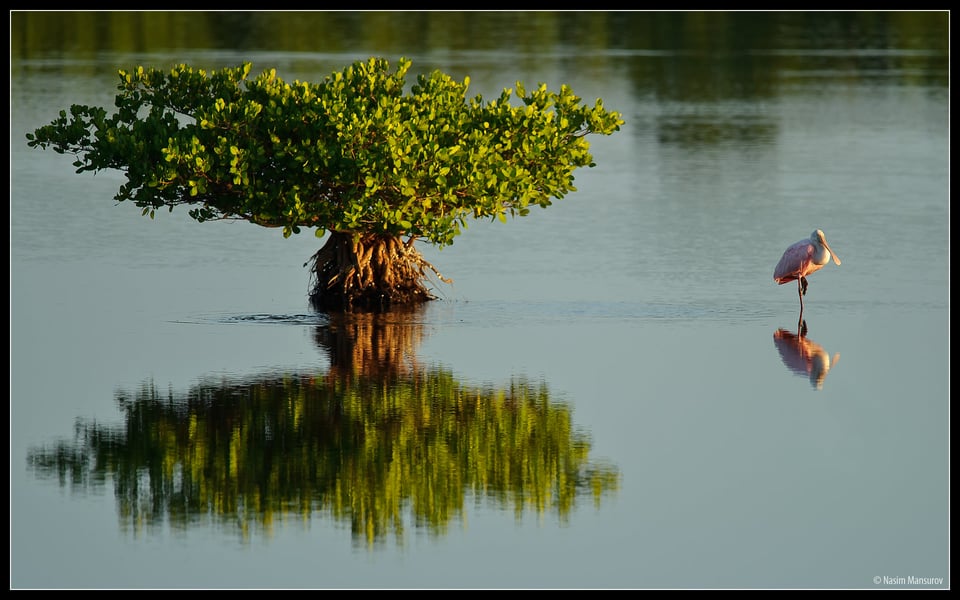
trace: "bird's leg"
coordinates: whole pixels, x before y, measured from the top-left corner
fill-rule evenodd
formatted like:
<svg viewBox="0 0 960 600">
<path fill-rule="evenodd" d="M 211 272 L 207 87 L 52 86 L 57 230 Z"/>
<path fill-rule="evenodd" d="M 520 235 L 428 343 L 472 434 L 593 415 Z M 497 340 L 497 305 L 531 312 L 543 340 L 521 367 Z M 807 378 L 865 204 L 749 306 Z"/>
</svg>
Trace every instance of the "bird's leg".
<svg viewBox="0 0 960 600">
<path fill-rule="evenodd" d="M 808 283 L 807 279 L 804 277 L 800 277 L 799 280 L 801 288 L 801 294 L 804 295 L 807 293 Z"/>
<path fill-rule="evenodd" d="M 798 331 L 802 330 L 800 324 L 803 323 L 803 313 L 804 307 L 803 303 L 804 287 L 801 282 L 805 282 L 804 278 L 798 278 L 798 295 L 800 302 L 800 311 L 798 319 Z M 801 338 L 804 334 L 801 333 Z"/>
<path fill-rule="evenodd" d="M 800 320 L 798 326 L 798 333 L 799 337 L 803 338 L 807 335 L 808 329 L 807 325 L 805 321 L 802 317 L 802 313 L 801 311 Z"/>
</svg>

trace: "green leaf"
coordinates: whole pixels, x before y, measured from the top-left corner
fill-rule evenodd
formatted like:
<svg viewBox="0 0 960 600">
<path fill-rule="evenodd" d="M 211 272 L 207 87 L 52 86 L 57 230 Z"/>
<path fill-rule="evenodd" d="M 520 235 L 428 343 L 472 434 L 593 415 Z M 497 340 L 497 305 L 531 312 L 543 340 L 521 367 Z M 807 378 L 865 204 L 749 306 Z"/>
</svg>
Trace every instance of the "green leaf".
<svg viewBox="0 0 960 600">
<path fill-rule="evenodd" d="M 28 146 L 70 154 L 77 173 L 117 168 L 127 176 L 116 197 L 153 210 L 162 206 L 192 205 L 188 215 L 200 222 L 237 217 L 265 225 L 283 224 L 284 238 L 310 226 L 320 238 L 328 231 L 379 232 L 401 230 L 443 247 L 466 229 L 468 217 L 506 219 L 506 214 L 528 216 L 527 204 L 546 206 L 572 192 L 574 171 L 595 166 L 583 134 L 612 135 L 624 122 L 621 115 L 606 108 L 601 99 L 587 106 L 565 84 L 555 93 L 542 84 L 531 90 L 519 82 L 487 103 L 480 94 L 468 99 L 469 76 L 459 82 L 439 71 L 420 74 L 410 86 L 405 80 L 412 63 L 402 58 L 393 67 L 384 59 L 358 61 L 318 82 L 283 82 L 271 68 L 250 79 L 251 63 L 210 71 L 179 64 L 166 70 L 141 67 L 119 71 L 120 84 L 112 115 L 103 107 L 72 105 L 49 123 L 26 135 Z"/>
</svg>

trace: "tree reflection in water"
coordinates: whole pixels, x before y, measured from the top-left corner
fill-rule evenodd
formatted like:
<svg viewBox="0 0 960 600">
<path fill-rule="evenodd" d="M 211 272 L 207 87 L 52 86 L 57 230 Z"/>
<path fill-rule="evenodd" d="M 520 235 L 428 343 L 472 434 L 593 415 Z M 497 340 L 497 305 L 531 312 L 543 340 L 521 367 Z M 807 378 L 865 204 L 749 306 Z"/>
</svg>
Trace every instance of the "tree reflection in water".
<svg viewBox="0 0 960 600">
<path fill-rule="evenodd" d="M 551 401 L 547 385 L 516 377 L 503 388 L 464 385 L 444 366 L 419 366 L 414 353 L 424 334 L 415 310 L 407 312 L 332 314 L 328 325 L 318 327 L 314 339 L 329 355 L 330 369 L 309 373 L 275 373 L 239 378 L 209 378 L 184 392 L 162 391 L 151 380 L 134 392 L 116 394 L 124 422 L 117 426 L 78 421 L 74 438 L 31 450 L 27 461 L 39 477 L 55 477 L 70 490 L 85 491 L 113 483 L 123 527 L 137 534 L 166 526 L 182 530 L 205 523 L 239 531 L 245 540 L 253 533 L 271 534 L 275 523 L 290 520 L 308 521 L 319 516 L 350 525 L 355 542 L 375 546 L 392 537 L 401 545 L 408 525 L 442 536 L 452 521 L 462 519 L 467 498 L 513 511 L 519 520 L 526 511 L 555 513 L 562 522 L 569 518 L 578 499 L 589 495 L 596 503 L 619 487 L 619 470 L 610 464 L 589 461 L 590 437 L 573 425 L 570 406 Z"/>
</svg>

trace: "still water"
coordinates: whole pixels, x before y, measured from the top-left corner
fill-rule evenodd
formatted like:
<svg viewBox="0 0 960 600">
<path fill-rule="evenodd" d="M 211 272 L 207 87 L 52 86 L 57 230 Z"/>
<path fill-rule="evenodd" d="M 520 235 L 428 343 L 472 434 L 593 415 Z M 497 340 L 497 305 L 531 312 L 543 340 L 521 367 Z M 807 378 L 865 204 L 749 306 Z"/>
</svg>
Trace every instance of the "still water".
<svg viewBox="0 0 960 600">
<path fill-rule="evenodd" d="M 665 14 L 256 13 L 121 15 L 52 13 L 11 18 L 11 588 L 949 588 L 948 18 L 943 14 Z M 307 307 L 307 261 L 322 242 L 308 233 L 290 238 L 248 224 L 194 223 L 183 210 L 144 219 L 137 208 L 112 202 L 122 174 L 75 175 L 69 157 L 27 148 L 24 136 L 75 102 L 111 107 L 117 68 L 187 62 L 211 68 L 249 61 L 289 79 L 315 80 L 369 55 L 412 58 L 414 70 L 442 69 L 488 98 L 517 82 L 563 84 L 624 114 L 623 131 L 591 141 L 596 167 L 577 172 L 578 192 L 510 224 L 476 222 L 448 249 L 420 249 L 454 284 L 436 284 L 439 299 L 420 309 L 377 315 L 320 315 Z M 843 261 L 812 275 L 805 302 L 806 336 L 799 336 L 797 288 L 771 281 L 782 250 L 819 227 Z"/>
</svg>

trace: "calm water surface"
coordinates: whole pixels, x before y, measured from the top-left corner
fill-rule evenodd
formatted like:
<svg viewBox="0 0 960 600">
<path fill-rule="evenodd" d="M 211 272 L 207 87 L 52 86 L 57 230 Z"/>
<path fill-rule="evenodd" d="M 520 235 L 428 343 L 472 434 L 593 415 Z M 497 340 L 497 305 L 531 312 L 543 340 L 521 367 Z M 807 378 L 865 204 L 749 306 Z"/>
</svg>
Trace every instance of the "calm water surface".
<svg viewBox="0 0 960 600">
<path fill-rule="evenodd" d="M 776 36 L 708 51 L 723 28 L 691 28 L 686 42 L 669 44 L 623 24 L 605 43 L 580 30 L 577 43 L 497 47 L 480 40 L 429 39 L 408 49 L 388 35 L 329 52 L 250 46 L 181 45 L 95 51 L 43 49 L 15 54 L 11 70 L 11 586 L 17 588 L 718 588 L 949 588 L 948 90 L 943 40 L 892 27 L 853 43 L 851 30 L 786 20 Z M 124 177 L 118 173 L 74 175 L 69 157 L 28 149 L 23 136 L 75 102 L 112 106 L 116 68 L 183 61 L 216 67 L 248 60 L 285 78 L 315 80 L 371 54 L 412 57 L 415 69 L 443 68 L 486 97 L 515 82 L 569 84 L 584 98 L 600 97 L 627 120 L 621 133 L 592 140 L 596 168 L 576 173 L 578 191 L 532 217 L 505 224 L 476 222 L 450 247 L 420 249 L 454 284 L 436 286 L 441 299 L 417 311 L 348 318 L 309 310 L 305 262 L 322 242 L 308 233 L 290 238 L 248 224 L 194 223 L 183 210 L 149 219 L 111 199 Z M 811 277 L 806 303 L 807 336 L 799 339 L 797 288 L 771 281 L 781 251 L 819 227 L 842 260 Z M 508 21 L 499 35 L 520 40 L 523 22 Z"/>
</svg>

